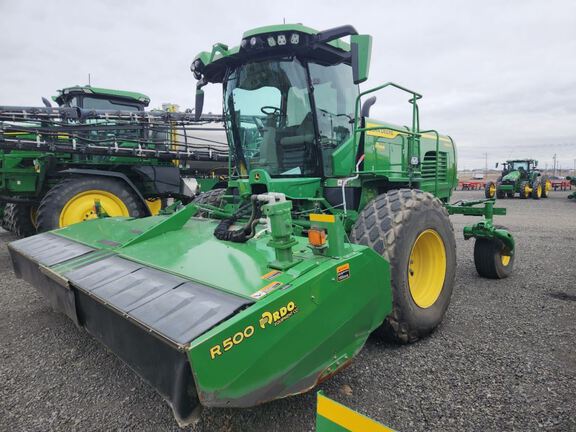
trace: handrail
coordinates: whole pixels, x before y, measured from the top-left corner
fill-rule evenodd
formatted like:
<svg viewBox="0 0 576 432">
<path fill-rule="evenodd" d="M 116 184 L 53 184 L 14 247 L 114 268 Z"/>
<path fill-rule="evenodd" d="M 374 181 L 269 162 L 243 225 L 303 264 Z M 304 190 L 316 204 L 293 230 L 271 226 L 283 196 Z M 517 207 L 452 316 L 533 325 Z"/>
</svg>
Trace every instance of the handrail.
<svg viewBox="0 0 576 432">
<path fill-rule="evenodd" d="M 420 138 L 419 127 L 419 111 L 417 101 L 422 98 L 423 95 L 392 82 L 388 82 L 381 85 L 365 91 L 358 94 L 356 98 L 355 104 L 354 135 L 368 130 L 385 129 L 391 130 L 410 135 L 410 138 L 408 142 L 407 161 L 407 165 L 409 172 L 409 185 L 411 185 L 413 176 L 413 171 L 411 161 L 412 156 L 414 152 L 414 141 Z M 407 101 L 412 105 L 412 126 L 410 131 L 401 130 L 391 127 L 381 126 L 383 127 L 365 128 L 359 128 L 358 123 L 359 117 L 360 99 L 367 94 L 381 90 L 387 87 L 393 87 L 409 94 L 413 96 Z"/>
</svg>

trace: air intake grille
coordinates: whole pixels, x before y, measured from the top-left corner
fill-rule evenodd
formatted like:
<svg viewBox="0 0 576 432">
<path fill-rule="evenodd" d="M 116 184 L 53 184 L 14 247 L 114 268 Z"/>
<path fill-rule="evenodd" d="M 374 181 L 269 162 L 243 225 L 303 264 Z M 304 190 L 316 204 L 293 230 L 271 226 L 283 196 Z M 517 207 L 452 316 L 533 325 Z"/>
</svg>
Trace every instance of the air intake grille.
<svg viewBox="0 0 576 432">
<path fill-rule="evenodd" d="M 430 151 L 425 154 L 424 159 L 422 165 L 422 178 L 427 179 L 435 179 L 436 161 L 436 151 Z M 438 177 L 439 181 L 446 181 L 447 177 L 447 152 L 439 152 L 438 171 Z"/>
</svg>

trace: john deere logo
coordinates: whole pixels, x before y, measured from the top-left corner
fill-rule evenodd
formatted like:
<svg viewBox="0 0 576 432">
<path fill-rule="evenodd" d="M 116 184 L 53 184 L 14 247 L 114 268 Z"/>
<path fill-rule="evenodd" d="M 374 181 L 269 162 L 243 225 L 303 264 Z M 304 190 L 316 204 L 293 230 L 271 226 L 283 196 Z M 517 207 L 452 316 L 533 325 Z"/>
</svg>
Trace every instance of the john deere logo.
<svg viewBox="0 0 576 432">
<path fill-rule="evenodd" d="M 260 175 L 257 171 L 257 173 L 255 173 L 254 177 L 256 181 L 259 181 L 260 179 Z"/>
</svg>

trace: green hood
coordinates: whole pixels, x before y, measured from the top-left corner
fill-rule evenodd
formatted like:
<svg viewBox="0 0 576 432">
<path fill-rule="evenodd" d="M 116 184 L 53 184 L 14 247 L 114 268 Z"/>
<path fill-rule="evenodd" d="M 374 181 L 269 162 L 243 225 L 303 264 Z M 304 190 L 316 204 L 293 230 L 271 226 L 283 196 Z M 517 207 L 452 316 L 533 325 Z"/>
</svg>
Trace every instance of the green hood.
<svg viewBox="0 0 576 432">
<path fill-rule="evenodd" d="M 502 181 L 515 181 L 519 179 L 520 177 L 520 172 L 516 170 L 514 170 L 507 174 L 508 175 L 503 176 Z"/>
</svg>

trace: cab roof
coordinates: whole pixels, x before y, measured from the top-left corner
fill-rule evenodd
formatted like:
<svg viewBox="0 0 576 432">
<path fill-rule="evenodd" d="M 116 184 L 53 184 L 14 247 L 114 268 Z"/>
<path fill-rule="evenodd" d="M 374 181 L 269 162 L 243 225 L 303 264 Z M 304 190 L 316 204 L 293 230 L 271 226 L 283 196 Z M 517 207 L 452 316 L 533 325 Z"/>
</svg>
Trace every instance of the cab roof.
<svg viewBox="0 0 576 432">
<path fill-rule="evenodd" d="M 222 82 L 227 68 L 252 60 L 283 56 L 296 55 L 327 64 L 334 64 L 342 62 L 350 63 L 350 45 L 339 38 L 357 33 L 353 26 L 348 25 L 320 32 L 315 29 L 299 24 L 280 24 L 255 28 L 247 31 L 243 34 L 240 45 L 230 48 L 226 45 L 221 43 L 214 44 L 211 51 L 203 51 L 194 58 L 191 69 L 197 80 L 203 78 L 208 82 Z M 338 37 L 323 43 L 322 37 L 329 35 Z"/>
<path fill-rule="evenodd" d="M 118 99 L 122 99 L 128 102 L 140 103 L 147 107 L 150 102 L 150 98 L 142 93 L 127 91 L 94 87 L 88 85 L 84 86 L 74 86 L 65 88 L 58 90 L 59 96 L 53 96 L 52 99 L 59 104 L 61 104 L 70 97 L 77 94 L 91 94 Z"/>
</svg>

